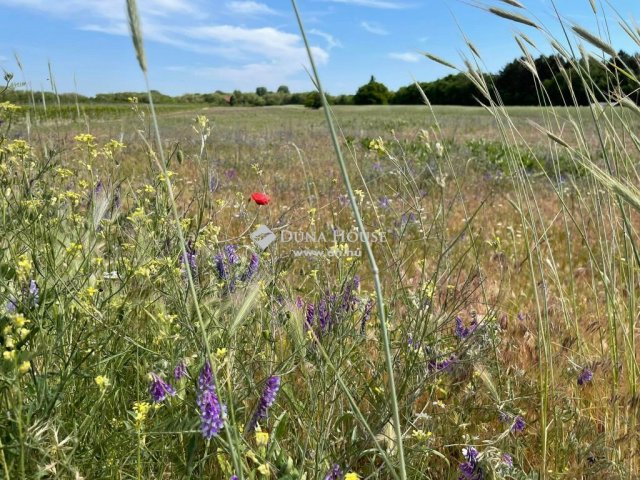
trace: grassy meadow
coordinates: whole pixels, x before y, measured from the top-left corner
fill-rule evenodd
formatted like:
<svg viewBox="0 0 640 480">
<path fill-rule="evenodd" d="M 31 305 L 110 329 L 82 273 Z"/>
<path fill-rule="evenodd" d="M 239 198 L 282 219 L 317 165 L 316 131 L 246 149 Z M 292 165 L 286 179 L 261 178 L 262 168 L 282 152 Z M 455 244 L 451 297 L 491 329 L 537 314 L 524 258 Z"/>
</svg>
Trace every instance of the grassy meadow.
<svg viewBox="0 0 640 480">
<path fill-rule="evenodd" d="M 540 86 L 541 107 L 503 108 L 484 79 L 467 61 L 468 75 L 478 86 L 484 107 L 386 106 L 331 108 L 345 168 L 341 171 L 324 112 L 300 107 L 230 108 L 165 107 L 154 113 L 147 104 L 34 108 L 0 103 L 0 479 L 179 478 L 317 480 L 392 479 L 638 479 L 638 268 L 640 264 L 638 167 L 640 108 L 619 98 L 608 105 L 550 107 Z M 589 73 L 576 57 L 560 50 L 579 72 L 582 87 L 596 99 Z M 276 239 L 263 248 L 250 235 L 264 225 Z M 143 72 L 147 70 L 130 0 L 134 43 Z M 577 31 L 578 38 L 609 53 L 606 42 Z M 259 191 L 271 197 L 261 206 L 250 197 Z M 610 72 L 612 86 L 625 69 Z M 499 13 L 521 26 L 525 19 Z M 372 270 L 367 247 L 378 264 Z"/>
</svg>

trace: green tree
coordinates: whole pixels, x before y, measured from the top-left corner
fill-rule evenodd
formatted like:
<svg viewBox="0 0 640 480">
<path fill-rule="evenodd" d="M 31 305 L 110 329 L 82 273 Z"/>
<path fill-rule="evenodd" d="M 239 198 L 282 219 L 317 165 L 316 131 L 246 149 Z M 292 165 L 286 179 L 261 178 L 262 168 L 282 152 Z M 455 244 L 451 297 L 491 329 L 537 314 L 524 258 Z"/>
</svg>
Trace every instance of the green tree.
<svg viewBox="0 0 640 480">
<path fill-rule="evenodd" d="M 321 97 L 319 92 L 315 91 L 308 94 L 304 102 L 304 106 L 308 108 L 318 109 L 322 107 L 322 102 Z"/>
<path fill-rule="evenodd" d="M 290 94 L 290 92 L 289 87 L 285 85 L 278 86 L 277 93 L 282 94 Z"/>
<path fill-rule="evenodd" d="M 261 97 L 264 96 L 268 93 L 268 91 L 266 87 L 257 87 L 256 90 L 255 94 Z"/>
<path fill-rule="evenodd" d="M 391 93 L 385 85 L 376 81 L 374 76 L 372 75 L 369 82 L 359 88 L 354 97 L 354 103 L 357 105 L 378 105 L 387 104 L 392 95 Z"/>
</svg>

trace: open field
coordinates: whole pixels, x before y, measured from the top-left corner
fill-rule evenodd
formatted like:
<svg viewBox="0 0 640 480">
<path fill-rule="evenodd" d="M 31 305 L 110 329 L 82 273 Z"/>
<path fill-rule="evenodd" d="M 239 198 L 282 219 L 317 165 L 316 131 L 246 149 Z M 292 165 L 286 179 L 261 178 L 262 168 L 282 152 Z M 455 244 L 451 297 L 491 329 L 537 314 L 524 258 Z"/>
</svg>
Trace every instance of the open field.
<svg viewBox="0 0 640 480">
<path fill-rule="evenodd" d="M 24 114 L 4 126 L 0 138 L 2 317 L 3 362 L 0 369 L 1 461 L 5 478 L 228 478 L 242 468 L 245 478 L 321 479 L 335 464 L 364 478 L 393 478 L 387 465 L 398 461 L 371 273 L 355 225 L 321 112 L 296 108 L 222 108 L 160 112 L 159 123 L 188 258 L 181 251 L 167 183 L 159 171 L 147 106 L 132 106 L 115 118 L 98 115 L 77 122 L 55 116 L 27 127 Z M 530 127 L 530 120 L 561 133 L 568 146 L 574 144 L 568 119 L 589 118 L 590 109 L 508 108 L 511 125 L 502 134 L 492 113 L 477 107 L 341 107 L 335 109 L 356 199 L 381 270 L 408 478 L 457 479 L 469 461 L 461 449 L 475 446 L 484 478 L 539 478 L 541 471 L 553 478 L 634 478 L 637 472 L 637 267 L 634 262 L 637 220 L 632 201 L 597 180 L 575 153 L 589 151 L 599 166 L 598 133 L 617 149 L 616 176 L 628 186 L 636 182 L 636 157 L 620 153 L 630 140 L 615 127 L 621 121 L 632 131 L 638 120 L 628 110 L 608 109 L 594 125 L 586 121 L 574 151 Z M 209 389 L 203 370 L 208 351 L 217 383 L 217 402 L 226 405 L 225 427 L 205 441 L 197 405 Z M 248 236 L 261 224 L 275 232 L 276 240 L 263 251 Z M 255 191 L 268 192 L 271 202 L 261 207 L 247 199 Z M 281 383 L 273 401 L 259 400 L 264 388 L 274 390 L 275 376 Z M 196 304 L 189 292 L 187 267 L 193 275 Z M 210 404 L 208 420 L 217 425 L 215 405 Z"/>
</svg>

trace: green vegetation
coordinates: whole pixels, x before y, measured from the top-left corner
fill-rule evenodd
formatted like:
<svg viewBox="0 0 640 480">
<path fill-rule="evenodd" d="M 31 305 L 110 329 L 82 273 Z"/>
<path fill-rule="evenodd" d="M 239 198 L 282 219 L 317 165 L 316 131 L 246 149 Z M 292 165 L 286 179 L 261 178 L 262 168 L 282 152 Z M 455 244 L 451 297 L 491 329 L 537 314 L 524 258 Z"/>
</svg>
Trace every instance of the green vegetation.
<svg viewBox="0 0 640 480">
<path fill-rule="evenodd" d="M 260 109 L 179 103 L 162 104 L 155 113 L 141 95 L 124 105 L 13 103 L 10 87 L 0 97 L 0 451 L 1 478 L 185 478 L 306 480 L 403 477 L 399 452 L 402 441 L 407 479 L 451 479 L 634 478 L 638 471 L 638 321 L 640 250 L 640 172 L 639 109 L 626 88 L 640 88 L 637 72 L 623 56 L 614 71 L 608 58 L 589 62 L 562 53 L 570 106 L 548 107 L 555 83 L 534 63 L 534 89 L 543 106 L 507 107 L 495 93 L 496 77 L 471 70 L 462 74 L 487 108 L 401 105 L 331 106 L 331 111 L 287 106 Z M 354 201 L 379 267 L 382 297 L 366 258 L 326 129 L 325 113 L 337 122 Z M 281 87 L 278 92 L 233 93 L 229 100 L 239 106 L 289 92 Z M 262 249 L 250 236 L 260 226 L 267 226 L 277 239 Z M 397 395 L 391 395 L 385 349 L 389 348 Z M 496 10 L 496 14 L 521 25 L 533 23 L 525 17 Z M 261 206 L 249 199 L 254 192 L 265 192 L 271 200 Z M 573 29 L 578 37 L 596 46 L 601 42 Z M 383 311 L 389 336 L 386 343 L 381 323 Z M 401 435 L 393 428 L 396 405 Z"/>
</svg>

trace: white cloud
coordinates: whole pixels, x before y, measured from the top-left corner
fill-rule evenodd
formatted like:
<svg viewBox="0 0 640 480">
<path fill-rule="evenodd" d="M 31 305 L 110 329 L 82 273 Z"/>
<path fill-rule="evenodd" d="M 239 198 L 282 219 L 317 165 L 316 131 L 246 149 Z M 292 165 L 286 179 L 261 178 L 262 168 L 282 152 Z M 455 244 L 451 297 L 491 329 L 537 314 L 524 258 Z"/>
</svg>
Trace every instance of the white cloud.
<svg viewBox="0 0 640 480">
<path fill-rule="evenodd" d="M 244 56 L 251 55 L 274 62 L 305 64 L 307 55 L 299 35 L 281 31 L 272 27 L 250 28 L 228 25 L 219 25 L 217 26 L 208 26 L 194 27 L 187 29 L 176 29 L 174 32 L 205 43 L 210 40 L 215 41 L 217 46 L 221 46 L 235 59 L 237 55 Z M 320 63 L 324 63 L 329 59 L 326 51 L 318 47 L 312 47 L 312 51 L 316 60 Z"/>
<path fill-rule="evenodd" d="M 308 64 L 307 54 L 300 35 L 284 32 L 273 27 L 249 28 L 227 25 L 190 28 L 181 33 L 206 44 L 209 40 L 216 44 L 215 52 L 229 61 L 227 64 L 214 67 L 184 68 L 194 75 L 209 78 L 241 90 L 254 89 L 257 83 L 274 87 L 281 84 L 290 83 Z M 312 47 L 312 52 L 317 64 L 325 64 L 329 58 L 328 52 L 319 47 Z"/>
<path fill-rule="evenodd" d="M 364 21 L 363 20 L 360 24 L 361 27 L 370 33 L 377 35 L 387 35 L 390 33 L 389 32 L 379 25 Z"/>
<path fill-rule="evenodd" d="M 312 29 L 308 31 L 311 34 L 316 35 L 324 39 L 327 43 L 327 49 L 330 50 L 337 47 L 342 47 L 342 43 L 330 34 L 317 29 Z"/>
<path fill-rule="evenodd" d="M 237 14 L 250 15 L 268 15 L 277 14 L 277 12 L 265 4 L 253 1 L 232 1 L 227 4 L 227 8 L 232 12 Z"/>
<path fill-rule="evenodd" d="M 178 66 L 197 75 L 214 76 L 227 85 L 233 85 L 236 81 L 239 88 L 254 88 L 256 83 L 265 84 L 283 84 L 301 74 L 308 63 L 307 54 L 301 36 L 275 27 L 254 28 L 229 24 L 217 24 L 209 19 L 205 22 L 205 10 L 199 7 L 208 3 L 203 0 L 138 0 L 142 18 L 142 29 L 145 41 L 156 42 L 208 56 L 196 62 L 212 66 L 205 68 L 186 64 Z M 80 29 L 110 35 L 129 36 L 129 29 L 126 15 L 125 2 L 112 0 L 0 0 L 0 6 L 4 5 L 35 10 L 45 14 L 64 18 Z M 312 46 L 315 61 L 324 65 L 329 59 L 328 51 L 339 44 L 331 35 L 316 31 L 327 43 L 327 47 Z M 251 1 L 228 1 L 227 6 L 246 13 L 273 11 L 263 4 Z"/>
<path fill-rule="evenodd" d="M 411 63 L 415 63 L 419 61 L 421 58 L 418 54 L 411 52 L 397 53 L 393 52 L 395 53 L 389 53 L 389 57 L 393 59 Z"/>
<path fill-rule="evenodd" d="M 403 9 L 409 7 L 405 4 L 391 1 L 381 0 L 329 0 L 335 3 L 340 3 L 374 8 L 385 9 Z"/>
</svg>

